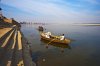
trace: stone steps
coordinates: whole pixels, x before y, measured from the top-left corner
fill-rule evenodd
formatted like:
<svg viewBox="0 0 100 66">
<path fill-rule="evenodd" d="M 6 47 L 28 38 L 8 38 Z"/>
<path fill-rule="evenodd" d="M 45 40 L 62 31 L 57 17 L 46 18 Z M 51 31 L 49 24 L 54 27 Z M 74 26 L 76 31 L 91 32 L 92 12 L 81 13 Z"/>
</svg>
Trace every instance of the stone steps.
<svg viewBox="0 0 100 66">
<path fill-rule="evenodd" d="M 12 66 L 17 66 L 15 65 L 20 66 L 24 66 L 23 59 L 22 49 L 21 45 L 22 45 L 20 33 L 21 32 L 17 31 L 17 36 L 15 48 L 14 47 L 14 52 L 12 60 Z"/>
<path fill-rule="evenodd" d="M 0 38 L 0 48 L 1 46 L 5 40 L 13 30 L 12 28 L 10 31 L 9 31 Z"/>
<path fill-rule="evenodd" d="M 14 45 L 14 41 L 16 38 L 16 33 L 15 32 L 17 31 L 15 31 L 13 37 L 11 38 L 14 38 L 9 41 L 9 46 L 7 47 L 5 52 L 4 53 L 2 59 L 3 57 L 2 63 L 3 61 L 2 65 L 5 66 L 11 66 L 12 58 L 12 54 L 13 56 L 14 49 L 12 49 L 13 43 Z"/>
<path fill-rule="evenodd" d="M 5 33 L 7 34 L 3 36 L 2 39 L 0 38 L 1 41 L 2 40 L 1 44 L 2 43 L 1 45 L 0 43 L 0 66 L 35 66 L 37 65 L 33 62 L 32 61 L 31 55 L 30 54 L 28 45 L 26 43 L 28 42 L 26 42 L 24 37 L 23 36 L 22 32 L 19 30 L 16 29 L 18 28 L 13 28 L 12 30 L 7 33 Z"/>
<path fill-rule="evenodd" d="M 5 35 L 5 34 L 11 30 L 13 29 L 11 28 L 2 28 L 4 29 L 0 29 L 0 38 Z"/>
<path fill-rule="evenodd" d="M 13 30 L 6 39 L 5 41 L 0 48 L 0 51 L 2 50 L 2 52 L 0 52 L 0 60 L 1 62 L 0 61 L 0 66 L 7 66 L 5 65 L 9 62 L 7 62 L 10 58 L 12 54 L 12 50 L 13 51 L 11 48 L 13 44 L 14 41 L 11 39 L 14 37 L 15 33 L 15 29 L 13 29 Z"/>
</svg>

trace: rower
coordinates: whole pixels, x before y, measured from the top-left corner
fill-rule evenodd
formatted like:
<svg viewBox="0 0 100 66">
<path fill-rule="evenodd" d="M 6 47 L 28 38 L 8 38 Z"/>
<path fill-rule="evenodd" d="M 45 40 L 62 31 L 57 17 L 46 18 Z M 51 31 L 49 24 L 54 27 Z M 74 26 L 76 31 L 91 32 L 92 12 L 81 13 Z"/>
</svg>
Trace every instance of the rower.
<svg viewBox="0 0 100 66">
<path fill-rule="evenodd" d="M 64 40 L 65 38 L 63 33 L 61 37 L 60 35 L 60 40 Z"/>
</svg>

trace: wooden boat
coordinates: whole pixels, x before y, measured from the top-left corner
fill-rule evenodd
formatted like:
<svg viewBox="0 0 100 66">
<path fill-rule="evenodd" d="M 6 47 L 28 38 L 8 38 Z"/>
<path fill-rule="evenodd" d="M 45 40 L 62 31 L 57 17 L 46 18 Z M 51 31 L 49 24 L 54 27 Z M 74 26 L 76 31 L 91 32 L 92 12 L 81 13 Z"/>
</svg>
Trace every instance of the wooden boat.
<svg viewBox="0 0 100 66">
<path fill-rule="evenodd" d="M 69 39 L 65 38 L 64 40 L 60 40 L 59 37 L 59 36 L 50 35 L 52 36 L 50 38 L 46 38 L 45 35 L 45 33 L 41 32 L 43 33 L 40 33 L 42 41 L 43 40 L 45 40 L 49 42 L 47 43 L 52 43 L 50 42 L 54 43 L 67 44 L 68 44 L 72 41 Z"/>
<path fill-rule="evenodd" d="M 70 49 L 72 48 L 68 45 L 70 44 L 66 44 L 56 43 L 52 43 L 52 42 L 48 44 L 48 41 L 41 39 L 41 43 L 42 42 L 45 44 L 43 45 L 48 45 L 46 44 L 53 46 L 60 48 L 66 48 Z"/>
</svg>

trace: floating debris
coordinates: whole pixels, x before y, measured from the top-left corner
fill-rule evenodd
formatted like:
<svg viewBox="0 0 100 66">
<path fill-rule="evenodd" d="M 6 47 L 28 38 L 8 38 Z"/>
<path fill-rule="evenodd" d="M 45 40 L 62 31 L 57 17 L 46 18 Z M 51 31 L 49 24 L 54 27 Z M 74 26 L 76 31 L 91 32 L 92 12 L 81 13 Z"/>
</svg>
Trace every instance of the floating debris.
<svg viewBox="0 0 100 66">
<path fill-rule="evenodd" d="M 44 62 L 47 60 L 43 59 Z"/>
</svg>

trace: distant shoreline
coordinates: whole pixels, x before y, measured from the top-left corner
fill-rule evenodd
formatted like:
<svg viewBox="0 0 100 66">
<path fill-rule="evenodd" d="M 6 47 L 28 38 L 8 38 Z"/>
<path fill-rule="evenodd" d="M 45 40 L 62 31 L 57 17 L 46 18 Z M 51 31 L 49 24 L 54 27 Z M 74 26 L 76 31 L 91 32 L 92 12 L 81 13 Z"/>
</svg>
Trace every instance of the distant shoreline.
<svg viewBox="0 0 100 66">
<path fill-rule="evenodd" d="M 75 24 L 73 25 L 84 26 L 100 26 L 100 24 Z"/>
<path fill-rule="evenodd" d="M 100 23 L 71 23 L 71 24 L 67 24 L 67 23 L 55 23 L 55 24 L 60 24 L 60 25 L 73 25 L 73 26 L 100 26 Z M 33 23 L 33 24 L 29 24 L 29 25 L 33 25 L 34 24 L 34 25 L 42 25 L 42 24 L 35 24 Z M 49 24 L 45 24 L 45 25 L 52 25 L 49 23 Z M 25 24 L 28 24 L 28 23 L 25 23 Z M 21 23 L 20 24 L 21 25 Z M 43 25 L 44 25 L 44 24 Z"/>
</svg>

